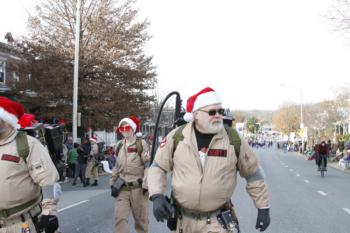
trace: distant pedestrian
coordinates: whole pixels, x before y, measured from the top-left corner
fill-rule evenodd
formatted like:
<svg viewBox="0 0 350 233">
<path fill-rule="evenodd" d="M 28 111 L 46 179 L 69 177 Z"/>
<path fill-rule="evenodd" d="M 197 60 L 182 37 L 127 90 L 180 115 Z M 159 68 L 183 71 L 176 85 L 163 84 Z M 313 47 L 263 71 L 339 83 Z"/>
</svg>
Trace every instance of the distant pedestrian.
<svg viewBox="0 0 350 233">
<path fill-rule="evenodd" d="M 85 176 L 86 176 L 86 182 L 85 186 L 88 186 L 90 183 L 90 180 L 94 179 L 94 183 L 91 184 L 93 186 L 97 186 L 99 177 L 98 174 L 98 158 L 99 152 L 97 142 L 97 138 L 94 136 L 93 135 L 90 139 L 91 149 L 87 159 L 87 164 Z"/>
</svg>

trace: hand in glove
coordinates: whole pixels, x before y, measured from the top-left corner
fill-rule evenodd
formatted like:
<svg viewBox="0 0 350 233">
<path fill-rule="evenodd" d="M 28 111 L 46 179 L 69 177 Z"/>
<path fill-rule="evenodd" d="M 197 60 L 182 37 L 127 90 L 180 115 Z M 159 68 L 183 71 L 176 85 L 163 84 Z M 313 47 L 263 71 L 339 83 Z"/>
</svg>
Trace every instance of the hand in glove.
<svg viewBox="0 0 350 233">
<path fill-rule="evenodd" d="M 53 233 L 57 230 L 59 226 L 58 224 L 58 220 L 57 216 L 53 215 L 41 215 L 40 221 L 41 225 L 41 226 L 45 231 L 45 233 Z"/>
<path fill-rule="evenodd" d="M 162 222 L 165 220 L 169 219 L 174 213 L 174 209 L 162 194 L 156 194 L 151 197 L 151 201 L 153 202 L 153 213 L 155 217 L 158 222 L 160 221 Z"/>
<path fill-rule="evenodd" d="M 269 210 L 268 208 L 266 209 L 258 209 L 258 213 L 256 225 L 256 229 L 259 229 L 260 227 L 260 232 L 266 230 L 270 223 L 270 219 Z"/>
</svg>

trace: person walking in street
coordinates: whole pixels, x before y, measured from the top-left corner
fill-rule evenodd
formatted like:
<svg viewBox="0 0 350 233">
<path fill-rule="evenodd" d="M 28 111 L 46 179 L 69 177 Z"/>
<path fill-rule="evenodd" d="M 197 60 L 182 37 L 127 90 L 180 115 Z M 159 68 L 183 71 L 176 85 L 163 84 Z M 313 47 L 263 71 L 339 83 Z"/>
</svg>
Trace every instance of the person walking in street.
<svg viewBox="0 0 350 233">
<path fill-rule="evenodd" d="M 128 222 L 130 211 L 131 209 L 135 223 L 135 229 L 137 233 L 147 233 L 149 224 L 148 213 L 148 193 L 142 188 L 145 185 L 143 180 L 145 172 L 145 165 L 149 160 L 149 150 L 147 142 L 140 138 L 140 122 L 138 118 L 134 116 L 129 116 L 121 120 L 118 127 L 118 131 L 122 134 L 123 139 L 119 141 L 116 147 L 117 162 L 115 167 L 113 168 L 110 183 L 112 190 L 112 195 L 115 197 L 115 233 L 129 233 L 128 225 L 129 226 Z M 114 184 L 122 182 L 121 188 L 120 190 L 114 190 Z M 116 194 L 113 194 L 116 191 Z"/>
<path fill-rule="evenodd" d="M 87 186 L 90 184 L 90 180 L 94 179 L 94 183 L 91 184 L 91 186 L 97 186 L 98 184 L 99 175 L 98 174 L 98 161 L 97 157 L 99 152 L 98 150 L 97 139 L 94 135 L 90 138 L 91 148 L 90 154 L 88 157 L 87 162 L 86 175 L 85 173 L 86 178 L 86 182 L 85 186 Z"/>
<path fill-rule="evenodd" d="M 1 186 L 0 193 L 0 233 L 20 233 L 25 228 L 32 233 L 39 232 L 39 224 L 40 221 L 46 233 L 52 233 L 58 229 L 57 206 L 61 191 L 60 186 L 57 182 L 59 178 L 58 173 L 54 165 L 46 148 L 35 138 L 26 134 L 25 132 L 17 131 L 18 125 L 18 119 L 25 113 L 22 104 L 0 96 L 0 182 Z"/>
<path fill-rule="evenodd" d="M 224 111 L 220 97 L 212 88 L 207 87 L 188 99 L 184 119 L 189 123 L 173 130 L 161 142 L 149 171 L 148 180 L 149 196 L 153 204 L 153 213 L 157 221 L 170 220 L 176 232 L 191 233 L 205 233 L 214 232 L 218 233 L 231 232 L 234 220 L 231 202 L 231 197 L 234 191 L 238 172 L 247 180 L 246 189 L 258 211 L 256 223 L 256 228 L 263 232 L 269 226 L 270 222 L 269 208 L 270 208 L 268 193 L 262 169 L 253 151 L 245 140 L 239 137 L 237 132 L 223 126 L 223 119 Z M 166 190 L 167 172 L 172 172 L 172 201 L 174 205 L 169 204 L 164 194 Z M 222 216 L 229 216 L 231 223 L 225 224 Z"/>
</svg>

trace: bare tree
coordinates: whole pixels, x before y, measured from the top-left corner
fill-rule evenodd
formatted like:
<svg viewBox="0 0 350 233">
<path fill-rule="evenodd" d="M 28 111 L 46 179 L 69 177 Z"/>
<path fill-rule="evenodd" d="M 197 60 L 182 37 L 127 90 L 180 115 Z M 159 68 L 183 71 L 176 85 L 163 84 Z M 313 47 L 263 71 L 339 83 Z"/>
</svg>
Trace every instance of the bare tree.
<svg viewBox="0 0 350 233">
<path fill-rule="evenodd" d="M 272 119 L 272 123 L 274 127 L 275 130 L 282 132 L 285 134 L 288 134 L 292 132 L 296 132 L 299 130 L 300 122 L 300 111 L 298 106 L 293 104 L 287 104 L 278 109 L 273 115 Z"/>
<path fill-rule="evenodd" d="M 85 125 L 97 128 L 113 127 L 124 115 L 135 114 L 141 116 L 148 114 L 149 103 L 155 99 L 147 91 L 153 89 L 156 83 L 156 75 L 151 56 L 147 56 L 144 51 L 144 45 L 150 38 L 146 31 L 149 24 L 145 21 L 138 21 L 137 12 L 134 0 L 119 1 L 105 0 L 82 0 L 81 15 L 79 83 L 78 111 L 82 113 L 82 120 Z M 75 38 L 76 0 L 48 0 L 42 2 L 37 8 L 38 14 L 29 19 L 30 34 L 26 40 L 26 51 L 31 54 L 34 59 L 27 63 L 26 69 L 32 73 L 32 80 L 31 89 L 39 93 L 36 105 L 34 99 L 31 107 L 38 115 L 45 116 L 53 115 L 70 119 L 71 115 L 73 76 L 74 44 Z"/>
</svg>

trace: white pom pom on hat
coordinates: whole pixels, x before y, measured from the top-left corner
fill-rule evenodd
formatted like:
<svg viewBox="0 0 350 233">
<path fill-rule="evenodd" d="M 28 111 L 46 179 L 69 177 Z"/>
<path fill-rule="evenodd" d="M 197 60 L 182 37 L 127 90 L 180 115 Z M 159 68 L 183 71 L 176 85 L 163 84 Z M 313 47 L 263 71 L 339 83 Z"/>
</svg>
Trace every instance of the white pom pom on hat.
<svg viewBox="0 0 350 233">
<path fill-rule="evenodd" d="M 217 92 L 213 91 L 215 90 L 209 87 L 206 87 L 200 91 L 196 94 L 188 98 L 186 108 L 186 112 L 183 118 L 187 122 L 192 122 L 194 119 L 193 112 L 201 108 L 209 105 L 218 104 L 222 103 L 221 99 Z"/>
<path fill-rule="evenodd" d="M 19 103 L 11 100 L 5 97 L 0 96 L 0 119 L 8 123 L 13 127 L 16 128 L 20 128 L 18 121 L 23 115 L 24 114 L 24 110 L 23 106 Z"/>
</svg>

